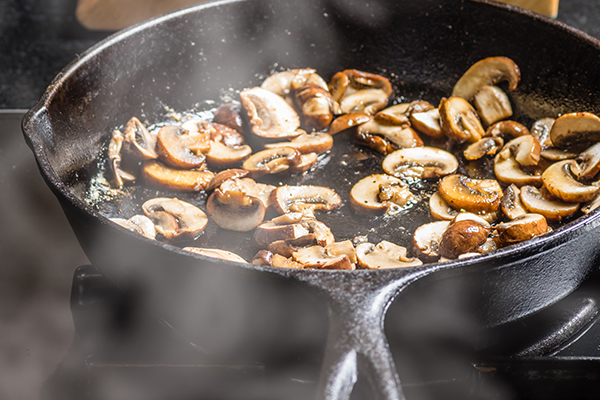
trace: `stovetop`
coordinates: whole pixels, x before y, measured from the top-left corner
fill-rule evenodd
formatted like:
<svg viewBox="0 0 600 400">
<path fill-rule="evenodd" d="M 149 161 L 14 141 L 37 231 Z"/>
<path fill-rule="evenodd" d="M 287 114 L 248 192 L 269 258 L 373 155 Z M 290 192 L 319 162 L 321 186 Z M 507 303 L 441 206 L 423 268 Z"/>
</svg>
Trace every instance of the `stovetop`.
<svg viewBox="0 0 600 400">
<path fill-rule="evenodd" d="M 257 363 L 220 364 L 212 359 L 209 370 L 205 359 L 195 356 L 194 347 L 162 321 L 148 317 L 156 335 L 166 335 L 174 348 L 188 356 L 185 360 L 119 358 L 124 348 L 135 351 L 134 338 L 123 334 L 128 307 L 119 307 L 116 314 L 104 314 L 105 307 L 86 297 L 73 296 L 74 306 L 68 301 L 82 283 L 76 278 L 85 273 L 98 291 L 113 291 L 91 266 L 77 268 L 88 263 L 68 225 L 56 200 L 39 175 L 32 155 L 22 139 L 20 123 L 23 113 L 37 101 L 54 76 L 68 63 L 92 45 L 112 33 L 89 31 L 80 26 L 74 16 L 76 0 L 0 0 L 0 178 L 1 188 L 0 239 L 0 318 L 2 329 L 0 339 L 0 399 L 36 399 L 41 391 L 47 398 L 100 398 L 103 394 L 93 393 L 93 383 L 103 379 L 116 379 L 113 385 L 126 385 L 119 377 L 134 376 L 146 383 L 145 398 L 159 397 L 165 380 L 193 398 L 209 384 L 222 381 L 240 383 L 226 388 L 240 398 L 238 390 L 259 394 L 259 398 L 285 398 L 279 394 L 292 390 L 298 393 L 310 393 L 314 389 L 315 367 L 319 362 L 318 352 L 307 354 L 303 360 L 294 360 L 295 368 Z M 408 398 L 456 398 L 443 394 L 454 388 L 467 398 L 497 399 L 554 398 L 595 398 L 593 389 L 600 376 L 600 326 L 596 323 L 598 284 L 593 278 L 571 297 L 549 312 L 561 317 L 546 327 L 543 334 L 533 333 L 527 328 L 548 323 L 544 316 L 520 322 L 504 331 L 488 332 L 475 344 L 478 356 L 465 362 L 467 367 L 456 373 L 444 371 L 429 380 L 427 376 L 404 383 Z M 562 0 L 558 19 L 600 39 L 600 3 L 595 0 Z M 93 324 L 111 330 L 113 340 L 93 343 Z M 113 293 L 106 301 L 128 301 Z M 203 396 L 215 399 L 218 395 L 205 390 Z M 364 390 L 359 382 L 356 397 Z"/>
</svg>

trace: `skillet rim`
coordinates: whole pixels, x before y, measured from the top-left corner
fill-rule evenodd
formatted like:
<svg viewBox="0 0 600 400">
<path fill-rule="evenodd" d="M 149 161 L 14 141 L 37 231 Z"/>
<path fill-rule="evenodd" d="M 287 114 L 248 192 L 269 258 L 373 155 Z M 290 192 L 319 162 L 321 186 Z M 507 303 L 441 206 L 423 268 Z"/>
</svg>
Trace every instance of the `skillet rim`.
<svg viewBox="0 0 600 400">
<path fill-rule="evenodd" d="M 162 250 L 197 259 L 207 263 L 270 273 L 284 277 L 304 278 L 309 276 L 325 274 L 350 274 L 361 276 L 386 273 L 391 279 L 415 272 L 455 269 L 482 264 L 492 264 L 499 259 L 508 258 L 510 262 L 502 262 L 490 268 L 499 269 L 510 265 L 515 260 L 525 260 L 532 254 L 545 252 L 554 247 L 563 245 L 586 231 L 586 226 L 600 223 L 600 209 L 579 217 L 548 234 L 489 253 L 478 256 L 444 262 L 429 263 L 414 267 L 380 270 L 296 270 L 243 263 L 238 263 L 212 258 L 189 252 L 169 243 L 149 239 L 111 222 L 107 217 L 86 203 L 69 190 L 53 169 L 46 155 L 45 147 L 35 128 L 35 122 L 42 123 L 47 107 L 61 88 L 64 81 L 97 54 L 116 43 L 163 22 L 198 12 L 204 9 L 235 3 L 241 3 L 249 0 L 214 0 L 188 7 L 146 20 L 114 33 L 88 49 L 68 64 L 58 73 L 45 90 L 40 99 L 25 115 L 22 122 L 22 129 L 27 143 L 33 152 L 43 177 L 56 196 L 85 214 L 90 215 L 103 225 L 136 239 L 146 241 Z M 552 26 L 569 35 L 575 36 L 600 50 L 600 40 L 588 34 L 561 22 L 518 7 L 489 0 L 461 0 L 461 3 L 468 2 L 480 4 L 510 13 L 516 13 Z"/>
</svg>

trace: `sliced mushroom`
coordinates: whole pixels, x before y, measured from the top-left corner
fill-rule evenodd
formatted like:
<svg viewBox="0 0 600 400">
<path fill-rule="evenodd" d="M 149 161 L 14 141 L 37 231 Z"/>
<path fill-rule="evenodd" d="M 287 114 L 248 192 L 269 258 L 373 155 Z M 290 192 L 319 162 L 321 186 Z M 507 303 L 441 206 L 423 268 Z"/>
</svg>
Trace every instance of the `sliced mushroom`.
<svg viewBox="0 0 600 400">
<path fill-rule="evenodd" d="M 597 195 L 595 198 L 586 203 L 582 205 L 581 210 L 584 214 L 587 214 L 600 207 L 600 195 Z"/>
<path fill-rule="evenodd" d="M 482 121 L 488 126 L 510 117 L 513 113 L 509 98 L 503 90 L 496 86 L 484 86 L 474 95 L 473 102 Z"/>
<path fill-rule="evenodd" d="M 445 220 L 449 221 L 454 219 L 459 213 L 459 211 L 455 209 L 446 202 L 437 191 L 429 198 L 429 208 L 431 217 L 437 220 Z"/>
<path fill-rule="evenodd" d="M 299 223 L 287 224 L 283 225 L 274 223 L 273 221 L 268 221 L 260 224 L 256 229 L 254 233 L 254 240 L 259 247 L 266 247 L 275 242 L 280 241 L 292 242 L 300 240 L 302 238 L 308 238 L 306 243 L 312 244 L 314 240 L 314 235 L 309 231 L 309 227 Z"/>
<path fill-rule="evenodd" d="M 565 160 L 553 164 L 546 169 L 542 175 L 544 187 L 554 196 L 566 202 L 577 203 L 591 201 L 600 190 L 600 187 L 591 185 L 585 185 L 576 180 L 576 176 L 579 171 L 579 167 L 576 161 L 572 160 Z"/>
<path fill-rule="evenodd" d="M 153 222 L 147 217 L 143 215 L 135 215 L 129 219 L 117 218 L 110 218 L 110 220 L 120 225 L 149 239 L 155 239 L 156 234 L 156 230 Z"/>
<path fill-rule="evenodd" d="M 249 196 L 254 197 L 260 200 L 266 208 L 270 207 L 270 197 L 271 193 L 275 188 L 275 186 L 267 184 L 259 183 L 250 178 L 232 178 L 225 181 L 220 185 L 222 191 L 239 191 Z"/>
<path fill-rule="evenodd" d="M 496 211 L 499 207 L 503 194 L 502 190 L 497 181 L 488 179 L 472 179 L 462 175 L 455 174 L 444 177 L 440 180 L 438 189 L 441 196 L 446 202 L 456 209 L 463 210 L 476 213 L 483 212 L 491 213 Z"/>
<path fill-rule="evenodd" d="M 157 141 L 157 138 L 149 132 L 143 124 L 136 117 L 132 117 L 126 125 L 124 132 L 124 144 L 128 152 L 132 154 L 136 158 L 140 160 L 145 160 L 156 159 L 158 156 L 155 149 Z"/>
<path fill-rule="evenodd" d="M 300 153 L 295 149 L 291 147 L 275 147 L 277 148 L 268 149 L 255 153 L 246 159 L 242 165 L 243 169 L 250 171 L 251 176 L 256 177 L 268 174 L 276 174 L 287 170 L 291 167 L 297 165 L 301 160 Z"/>
<path fill-rule="evenodd" d="M 439 139 L 443 138 L 444 134 L 441 127 L 439 108 L 434 108 L 426 111 L 416 112 L 412 112 L 410 115 L 410 120 L 412 127 L 419 132 L 431 137 Z"/>
<path fill-rule="evenodd" d="M 588 181 L 593 179 L 600 171 L 600 142 L 593 145 L 578 155 L 576 160 L 579 164 L 580 170 L 579 168 L 578 178 L 581 180 Z"/>
<path fill-rule="evenodd" d="M 439 244 L 439 252 L 442 256 L 454 259 L 460 255 L 466 253 L 473 252 L 486 241 L 490 230 L 489 223 L 487 227 L 473 219 L 465 219 L 451 223 L 442 235 Z"/>
<path fill-rule="evenodd" d="M 382 124 L 400 126 L 410 126 L 409 113 L 410 103 L 403 103 L 395 105 L 386 108 L 380 111 L 375 114 L 374 119 L 378 122 Z"/>
<path fill-rule="evenodd" d="M 531 134 L 537 138 L 541 145 L 543 149 L 552 146 L 552 142 L 550 136 L 550 132 L 555 121 L 555 118 L 543 118 L 534 122 L 531 128 Z"/>
<path fill-rule="evenodd" d="M 248 119 L 251 130 L 257 136 L 268 138 L 291 138 L 300 135 L 297 131 L 300 125 L 300 120 L 298 115 L 290 105 L 281 97 L 267 90 L 256 87 L 244 90 L 240 94 L 241 104 Z"/>
<path fill-rule="evenodd" d="M 214 123 L 210 123 L 206 122 L 211 126 L 211 141 L 215 142 L 219 142 L 229 147 L 235 147 L 240 146 L 244 144 L 244 137 L 236 130 L 225 125 L 213 122 Z"/>
<path fill-rule="evenodd" d="M 514 184 L 519 187 L 526 185 L 542 186 L 541 171 L 536 170 L 531 174 L 521 169 L 521 165 L 516 160 L 512 154 L 505 158 L 506 154 L 500 153 L 496 155 L 494 162 L 494 172 L 497 179 L 501 182 L 507 185 Z"/>
<path fill-rule="evenodd" d="M 474 109 L 466 100 L 461 97 L 453 96 L 447 99 L 443 98 L 440 102 L 439 112 L 440 116 L 440 124 L 442 131 L 447 137 L 460 143 L 467 141 L 473 143 L 481 139 L 485 133 L 478 116 Z"/>
<path fill-rule="evenodd" d="M 207 201 L 207 212 L 213 221 L 223 229 L 243 232 L 252 230 L 256 227 L 263 221 L 265 213 L 265 207 L 262 201 L 255 197 L 249 196 L 242 192 L 233 190 L 222 191 L 222 184 L 221 188 L 216 189 L 209 197 Z"/>
<path fill-rule="evenodd" d="M 495 85 L 502 81 L 508 81 L 509 89 L 511 91 L 515 90 L 520 80 L 520 70 L 513 60 L 506 57 L 488 57 L 477 62 L 470 67 L 457 82 L 453 89 L 452 96 L 458 96 L 470 101 L 478 91 L 485 86 Z"/>
<path fill-rule="evenodd" d="M 383 138 L 400 148 L 410 148 L 423 146 L 423 142 L 415 131 L 409 127 L 389 125 L 385 125 L 381 124 L 375 120 L 373 120 L 357 126 L 359 134 L 366 134 L 382 136 Z"/>
<path fill-rule="evenodd" d="M 241 112 L 241 108 L 239 104 L 230 103 L 219 106 L 216 110 L 214 114 L 213 121 L 219 124 L 221 124 L 233 129 L 240 133 L 244 133 L 243 124 L 240 112 Z"/>
<path fill-rule="evenodd" d="M 499 137 L 499 136 L 515 138 L 526 135 L 530 134 L 529 130 L 523 125 L 515 121 L 509 120 L 499 121 L 488 127 L 485 136 Z"/>
<path fill-rule="evenodd" d="M 328 127 L 333 119 L 333 101 L 329 92 L 327 89 L 313 84 L 305 84 L 294 91 L 294 100 L 297 107 L 300 111 L 304 125 L 317 131 Z"/>
<path fill-rule="evenodd" d="M 333 121 L 329 127 L 328 132 L 330 135 L 334 135 L 338 133 L 354 127 L 367 122 L 374 118 L 370 115 L 365 113 L 359 112 L 361 113 L 351 113 L 342 115 L 338 117 Z"/>
<path fill-rule="evenodd" d="M 119 189 L 123 187 L 125 181 L 135 181 L 135 176 L 121 169 L 121 152 L 124 139 L 122 133 L 118 130 L 114 130 L 110 141 L 108 147 L 108 156 L 112 172 L 115 179 L 116 184 Z"/>
<path fill-rule="evenodd" d="M 318 155 L 315 153 L 310 153 L 306 154 L 301 154 L 299 163 L 295 165 L 290 168 L 290 172 L 294 174 L 304 173 L 304 172 L 308 171 L 315 166 L 318 160 Z"/>
<path fill-rule="evenodd" d="M 201 235 L 208 221 L 206 214 L 196 206 L 176 198 L 155 198 L 145 202 L 142 206 L 144 212 L 155 224 L 156 231 L 163 235 L 167 239 L 194 239 Z"/>
<path fill-rule="evenodd" d="M 290 147 L 294 148 L 303 154 L 315 153 L 322 154 L 330 150 L 333 145 L 333 138 L 330 134 L 319 132 L 310 134 L 304 133 L 288 142 L 283 142 L 266 144 L 264 147 L 270 149 L 278 147 Z"/>
<path fill-rule="evenodd" d="M 523 186 L 520 190 L 521 201 L 529 213 L 535 213 L 543 215 L 548 221 L 560 221 L 571 216 L 576 213 L 579 208 L 579 203 L 568 203 L 561 200 L 554 199 L 544 190 L 539 190 L 532 186 Z"/>
<path fill-rule="evenodd" d="M 252 149 L 247 145 L 242 145 L 233 147 L 225 145 L 223 142 L 211 141 L 210 150 L 206 155 L 208 163 L 219 168 L 226 168 L 236 164 L 238 164 L 252 154 Z"/>
<path fill-rule="evenodd" d="M 356 264 L 358 261 L 356 252 L 353 244 L 351 240 L 344 240 L 346 241 L 336 242 L 332 243 L 326 246 L 326 250 L 331 256 L 345 255 L 348 257 L 351 263 Z"/>
<path fill-rule="evenodd" d="M 463 152 L 464 157 L 468 160 L 476 160 L 481 158 L 487 155 L 494 155 L 503 146 L 504 142 L 501 137 L 484 137 L 476 142 L 469 145 Z"/>
<path fill-rule="evenodd" d="M 242 169 L 228 169 L 219 172 L 212 178 L 205 190 L 207 191 L 211 191 L 217 188 L 223 183 L 229 179 L 242 178 L 248 175 L 250 172 Z"/>
<path fill-rule="evenodd" d="M 168 167 L 155 160 L 151 160 L 144 163 L 142 167 L 143 180 L 154 185 L 170 189 L 183 191 L 196 192 L 206 190 L 214 175 L 211 171 L 189 170 L 183 170 Z"/>
<path fill-rule="evenodd" d="M 247 261 L 240 256 L 232 252 L 224 250 L 218 249 L 203 248 L 193 247 L 185 247 L 181 249 L 190 252 L 208 257 L 220 259 L 233 262 L 240 263 L 247 263 Z"/>
<path fill-rule="evenodd" d="M 578 157 L 580 153 L 586 146 L 577 145 L 571 146 L 563 149 L 559 148 L 551 147 L 545 149 L 541 151 L 540 155 L 545 159 L 551 161 L 562 161 L 570 159 L 574 159 Z"/>
<path fill-rule="evenodd" d="M 197 168 L 203 165 L 206 157 L 204 153 L 210 151 L 210 138 L 208 134 L 197 132 L 191 132 L 179 126 L 172 125 L 168 125 L 161 128 L 158 134 L 157 145 L 157 152 L 160 160 L 170 166 L 177 168 L 188 169 Z"/>
<path fill-rule="evenodd" d="M 292 245 L 288 242 L 284 240 L 278 240 L 268 244 L 268 249 L 270 253 L 282 255 L 287 258 L 292 257 L 293 253 L 298 250 L 298 247 Z"/>
<path fill-rule="evenodd" d="M 386 156 L 382 164 L 384 171 L 388 174 L 402 179 L 415 178 L 426 179 L 444 176 L 455 172 L 458 167 L 458 160 L 450 153 L 440 149 L 431 147 L 418 147 L 410 148 L 400 149 Z"/>
<path fill-rule="evenodd" d="M 521 200 L 520 193 L 520 189 L 516 185 L 512 184 L 504 191 L 504 196 L 501 203 L 501 208 L 504 213 L 508 218 L 512 220 L 521 215 L 528 213 L 524 205 Z"/>
<path fill-rule="evenodd" d="M 271 220 L 274 223 L 280 225 L 284 225 L 297 223 L 301 221 L 304 217 L 303 213 L 297 212 L 293 212 L 285 214 L 276 217 Z"/>
<path fill-rule="evenodd" d="M 550 137 L 554 146 L 561 148 L 565 148 L 571 145 L 579 143 L 596 142 L 600 141 L 600 117 L 594 114 L 587 112 L 576 112 L 562 115 L 555 120 L 550 132 Z"/>
<path fill-rule="evenodd" d="M 536 138 L 532 135 L 523 135 L 509 141 L 504 147 L 501 152 L 502 157 L 507 158 L 514 156 L 514 158 L 521 166 L 533 166 L 538 164 L 540 159 L 541 146 Z"/>
<path fill-rule="evenodd" d="M 385 155 L 386 155 L 394 151 L 397 148 L 391 142 L 379 136 L 362 132 L 357 129 L 353 138 L 359 144 L 361 144 L 371 148 Z"/>
<path fill-rule="evenodd" d="M 387 241 L 382 241 L 376 245 L 367 242 L 359 244 L 356 248 L 356 253 L 359 264 L 362 268 L 371 269 L 385 269 L 410 267 L 422 265 L 422 261 L 417 258 L 411 258 L 407 257 L 407 250 L 406 248 Z"/>
<path fill-rule="evenodd" d="M 459 212 L 452 221 L 452 224 L 456 223 L 456 222 L 468 220 L 477 222 L 485 228 L 487 229 L 491 229 L 491 226 L 489 221 L 484 218 L 480 215 L 469 212 Z"/>
<path fill-rule="evenodd" d="M 292 255 L 293 260 L 301 264 L 306 268 L 326 269 L 347 270 L 352 270 L 356 268 L 350 261 L 349 257 L 346 254 L 336 255 L 329 254 L 325 248 L 321 246 L 312 246 L 306 248 L 300 249 Z"/>
<path fill-rule="evenodd" d="M 373 174 L 362 179 L 354 185 L 350 192 L 350 204 L 356 213 L 362 215 L 371 215 L 394 214 L 401 210 L 414 196 L 407 187 L 409 186 L 400 179 L 384 174 Z"/>
<path fill-rule="evenodd" d="M 303 269 L 305 266 L 302 264 L 295 261 L 290 258 L 287 258 L 282 256 L 278 254 L 274 254 L 272 257 L 272 265 L 273 267 L 293 269 Z"/>
<path fill-rule="evenodd" d="M 310 217 L 315 210 L 326 211 L 330 211 L 340 206 L 342 203 L 340 196 L 332 189 L 326 187 L 306 185 L 292 186 L 285 185 L 277 188 L 271 193 L 271 201 L 275 209 L 281 214 L 286 214 L 290 212 L 301 212 Z"/>
<path fill-rule="evenodd" d="M 434 261 L 440 257 L 439 248 L 439 243 L 444 232 L 450 224 L 450 221 L 437 221 L 422 225 L 416 229 L 413 235 L 413 246 L 419 258 L 422 258 L 425 262 Z"/>
<path fill-rule="evenodd" d="M 335 74 L 329 84 L 329 89 L 333 99 L 338 102 L 342 113 L 363 112 L 372 115 L 386 106 L 388 99 L 392 92 L 392 88 L 390 82 L 385 78 L 381 76 L 360 71 L 354 70 L 346 70 L 341 73 Z"/>
<path fill-rule="evenodd" d="M 266 78 L 261 85 L 261 88 L 267 90 L 284 98 L 287 98 L 291 96 L 292 86 L 292 82 L 300 70 L 294 69 L 295 70 L 284 71 L 273 74 Z M 313 73 L 316 71 L 313 69 L 306 69 L 305 72 L 308 73 Z"/>
<path fill-rule="evenodd" d="M 543 215 L 533 213 L 529 213 L 517 217 L 509 222 L 503 223 L 496 226 L 496 229 L 498 233 L 498 238 L 501 244 L 507 245 L 531 239 L 534 237 L 542 235 L 548 232 L 549 230 L 546 219 Z"/>
</svg>

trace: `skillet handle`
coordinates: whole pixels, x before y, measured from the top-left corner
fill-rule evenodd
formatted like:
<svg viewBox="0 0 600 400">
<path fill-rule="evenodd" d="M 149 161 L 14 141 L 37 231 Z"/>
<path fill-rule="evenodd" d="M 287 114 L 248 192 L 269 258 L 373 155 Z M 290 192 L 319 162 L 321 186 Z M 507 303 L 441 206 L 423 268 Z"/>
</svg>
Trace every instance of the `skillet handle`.
<svg viewBox="0 0 600 400">
<path fill-rule="evenodd" d="M 321 276 L 307 283 L 318 288 L 329 299 L 329 317 L 330 325 L 325 355 L 322 367 L 317 397 L 318 400 L 348 400 L 360 373 L 367 378 L 372 389 L 374 399 L 383 400 L 405 400 L 400 381 L 384 330 L 384 318 L 389 306 L 398 294 L 411 283 L 435 270 L 435 269 L 408 269 L 401 271 L 397 270 L 367 271 L 359 277 L 352 274 Z"/>
</svg>

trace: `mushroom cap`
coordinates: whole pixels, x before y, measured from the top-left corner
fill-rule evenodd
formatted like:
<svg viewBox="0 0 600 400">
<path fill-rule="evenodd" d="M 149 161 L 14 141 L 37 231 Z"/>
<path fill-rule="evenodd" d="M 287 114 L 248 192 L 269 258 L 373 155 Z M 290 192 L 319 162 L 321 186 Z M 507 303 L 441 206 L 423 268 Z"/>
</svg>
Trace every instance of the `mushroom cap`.
<svg viewBox="0 0 600 400">
<path fill-rule="evenodd" d="M 580 169 L 578 174 L 578 178 L 582 180 L 588 181 L 593 179 L 600 171 L 600 142 L 593 145 L 581 153 L 577 156 L 577 160 L 579 164 Z"/>
<path fill-rule="evenodd" d="M 155 222 L 156 230 L 168 239 L 195 239 L 203 233 L 208 221 L 206 214 L 196 206 L 176 198 L 155 198 L 147 201 L 141 206 L 146 216 Z M 164 221 L 168 219 L 173 229 L 165 230 L 158 225 L 156 218 Z M 172 225 L 173 221 L 175 225 Z"/>
<path fill-rule="evenodd" d="M 124 130 L 124 139 L 130 153 L 134 154 L 134 157 L 140 160 L 145 160 L 156 159 L 158 156 L 155 149 L 157 141 L 157 137 L 151 134 L 143 124 L 136 117 L 132 117 L 128 122 Z"/>
<path fill-rule="evenodd" d="M 399 179 L 386 174 L 375 174 L 366 177 L 357 182 L 352 188 L 350 192 L 350 204 L 356 213 L 362 215 L 379 215 L 396 212 L 407 203 L 412 195 L 404 182 Z M 393 201 L 384 201 L 379 197 L 383 187 L 389 187 L 395 186 L 402 190 L 400 200 L 404 199 L 404 204 L 399 204 Z"/>
<path fill-rule="evenodd" d="M 576 161 L 572 160 L 565 160 L 553 164 L 546 169 L 542 175 L 544 187 L 554 196 L 566 202 L 578 203 L 582 202 L 586 202 L 593 199 L 600 191 L 600 187 L 591 185 L 584 185 L 577 180 L 575 175 L 579 171 L 579 167 Z"/>
<path fill-rule="evenodd" d="M 447 175 L 455 172 L 458 167 L 458 161 L 451 153 L 437 148 L 424 146 L 426 147 L 405 148 L 397 150 L 386 156 L 382 164 L 384 171 L 390 175 L 401 178 L 418 178 L 423 179 L 434 178 Z"/>
<path fill-rule="evenodd" d="M 311 214 L 316 210 L 326 211 L 330 211 L 340 206 L 342 203 L 341 197 L 332 189 L 320 186 L 304 185 L 293 186 L 285 185 L 278 187 L 271 192 L 271 201 L 275 209 L 281 214 L 286 214 L 290 212 L 301 212 Z"/>
<path fill-rule="evenodd" d="M 488 57 L 477 62 L 470 67 L 457 82 L 453 89 L 452 95 L 461 97 L 469 101 L 482 87 L 487 86 L 494 85 L 502 81 L 508 81 L 509 89 L 511 91 L 515 90 L 520 80 L 520 70 L 514 61 L 506 57 Z"/>
<path fill-rule="evenodd" d="M 501 137 L 483 137 L 483 138 L 469 145 L 463 152 L 464 157 L 468 160 L 476 160 L 481 158 L 487 155 L 494 155 L 503 146 L 504 142 Z"/>
<path fill-rule="evenodd" d="M 473 102 L 482 121 L 488 126 L 505 119 L 511 117 L 513 113 L 509 98 L 503 90 L 496 86 L 490 85 L 492 86 L 484 86 L 474 95 Z"/>
<path fill-rule="evenodd" d="M 494 172 L 497 179 L 501 182 L 507 185 L 514 184 L 519 187 L 526 185 L 542 186 L 542 179 L 540 171 L 536 170 L 533 175 L 530 174 L 522 170 L 520 165 L 512 154 L 509 153 L 508 158 L 502 151 L 497 154 L 494 160 Z"/>
<path fill-rule="evenodd" d="M 183 170 L 168 167 L 155 160 L 145 161 L 142 167 L 142 174 L 144 181 L 154 185 L 170 189 L 183 191 L 196 192 L 206 190 L 214 175 L 211 171 L 187 170 Z"/>
<path fill-rule="evenodd" d="M 287 142 L 282 142 L 265 144 L 265 148 L 270 149 L 278 147 L 291 147 L 296 149 L 302 154 L 306 154 L 313 153 L 322 154 L 330 150 L 333 145 L 333 138 L 330 134 L 321 132 L 319 132 L 310 134 L 304 133 L 297 137 Z"/>
<path fill-rule="evenodd" d="M 247 195 L 240 191 L 223 191 L 218 187 L 209 197 L 207 201 L 207 212 L 213 221 L 223 229 L 243 232 L 252 230 L 256 227 L 263 221 L 265 213 L 265 207 L 262 202 L 258 198 Z"/>
<path fill-rule="evenodd" d="M 203 165 L 206 157 L 203 153 L 210 149 L 209 139 L 209 135 L 204 132 L 191 132 L 179 126 L 173 125 L 168 125 L 161 128 L 158 134 L 157 141 L 157 151 L 159 159 L 166 164 L 175 168 L 188 169 L 197 168 Z"/>
<path fill-rule="evenodd" d="M 521 201 L 529 213 L 535 213 L 543 215 L 548 221 L 560 221 L 571 216 L 576 213 L 579 208 L 579 203 L 569 203 L 556 199 L 552 199 L 548 193 L 544 190 L 539 191 L 536 187 L 530 186 L 523 186 L 520 190 Z"/>
<path fill-rule="evenodd" d="M 334 135 L 338 133 L 354 127 L 367 122 L 373 119 L 372 115 L 362 112 L 355 112 L 342 115 L 336 118 L 330 125 L 327 132 L 331 135 Z"/>
<path fill-rule="evenodd" d="M 502 244 L 506 245 L 523 241 L 528 240 L 532 238 L 549 232 L 549 230 L 546 219 L 543 215 L 532 213 L 528 213 L 517 217 L 511 221 L 496 225 L 496 229 L 498 232 L 498 239 Z"/>
<path fill-rule="evenodd" d="M 358 126 L 358 133 L 365 134 L 378 135 L 400 148 L 405 148 L 420 147 L 424 145 L 418 134 L 412 128 L 403 126 L 385 125 L 381 124 L 375 120 L 371 120 Z"/>
<path fill-rule="evenodd" d="M 445 137 L 440 124 L 440 116 L 438 108 L 434 108 L 426 111 L 414 112 L 410 113 L 410 122 L 413 128 L 419 132 L 431 137 L 439 139 Z"/>
<path fill-rule="evenodd" d="M 520 193 L 520 189 L 516 185 L 512 184 L 506 188 L 501 204 L 501 208 L 504 213 L 508 218 L 512 220 L 521 215 L 528 213 L 524 205 L 521 200 Z"/>
<path fill-rule="evenodd" d="M 295 131 L 300 127 L 300 118 L 294 109 L 281 97 L 267 90 L 256 87 L 250 89 L 246 89 L 240 92 L 241 103 L 248 120 L 251 130 L 255 135 L 266 138 L 289 138 L 299 136 L 299 133 Z"/>
<path fill-rule="evenodd" d="M 434 261 L 438 259 L 440 255 L 439 250 L 439 243 L 444 232 L 452 222 L 448 221 L 436 221 L 422 225 L 416 229 L 413 235 L 413 247 L 418 257 L 423 259 L 426 261 Z"/>
<path fill-rule="evenodd" d="M 442 256 L 453 259 L 457 258 L 461 254 L 473 252 L 486 241 L 490 230 L 489 223 L 487 227 L 483 225 L 476 220 L 471 218 L 461 220 L 451 223 L 442 235 L 439 244 L 439 252 Z"/>
<path fill-rule="evenodd" d="M 488 179 L 479 180 L 469 178 L 463 175 L 454 174 L 445 177 L 440 180 L 438 188 L 441 197 L 449 204 L 456 209 L 463 209 L 467 211 L 476 213 L 483 212 L 491 213 L 497 210 L 502 199 L 503 193 L 501 188 L 497 181 Z"/>
<path fill-rule="evenodd" d="M 208 257 L 220 259 L 233 262 L 242 263 L 247 263 L 247 261 L 240 256 L 232 252 L 224 250 L 218 249 L 205 248 L 191 247 L 185 247 L 181 250 L 187 251 L 198 254 Z"/>
<path fill-rule="evenodd" d="M 600 141 L 600 117 L 594 114 L 587 112 L 576 112 L 562 115 L 556 119 L 550 131 L 550 137 L 553 145 L 560 148 L 564 148 L 577 143 L 588 142 L 595 142 Z"/>
<path fill-rule="evenodd" d="M 359 244 L 356 248 L 356 254 L 360 267 L 368 269 L 385 269 L 410 267 L 422 265 L 422 261 L 417 258 L 411 258 L 407 257 L 407 250 L 406 248 L 387 241 L 382 241 L 376 245 L 366 242 Z"/>
<path fill-rule="evenodd" d="M 224 168 L 238 164 L 243 160 L 252 154 L 252 149 L 247 145 L 241 145 L 233 147 L 225 145 L 224 143 L 211 140 L 210 149 L 206 156 L 208 163 L 217 167 Z"/>
<path fill-rule="evenodd" d="M 253 154 L 245 160 L 241 167 L 244 169 L 250 171 L 251 176 L 256 177 L 268 174 L 276 174 L 287 170 L 291 167 L 297 165 L 301 160 L 301 154 L 294 147 L 279 147 L 263 150 Z"/>
<path fill-rule="evenodd" d="M 440 118 L 440 124 L 442 131 L 447 137 L 460 143 L 467 141 L 473 143 L 477 141 L 483 137 L 485 133 L 478 116 L 473 108 L 464 98 L 453 96 L 447 99 L 443 98 L 440 102 L 439 110 Z"/>
</svg>

